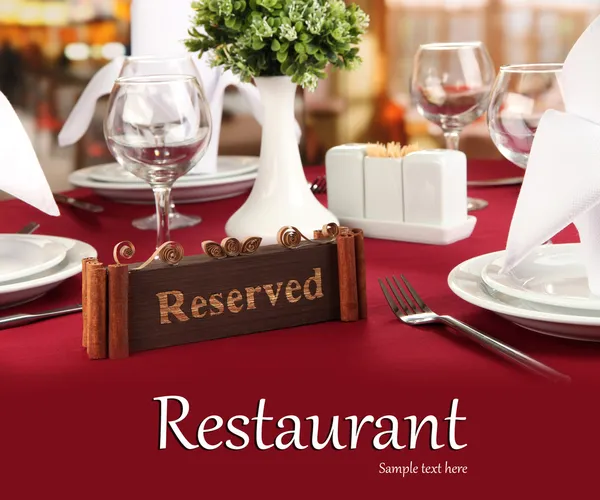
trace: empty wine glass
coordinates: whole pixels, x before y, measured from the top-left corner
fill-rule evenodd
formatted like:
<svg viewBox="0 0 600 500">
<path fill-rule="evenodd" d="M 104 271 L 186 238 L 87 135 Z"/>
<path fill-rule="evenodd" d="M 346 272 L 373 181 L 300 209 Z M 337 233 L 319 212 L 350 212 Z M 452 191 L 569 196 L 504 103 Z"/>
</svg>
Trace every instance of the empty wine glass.
<svg viewBox="0 0 600 500">
<path fill-rule="evenodd" d="M 196 76 L 201 83 L 201 78 L 193 58 L 189 55 L 181 55 L 177 56 L 131 56 L 125 58 L 119 77 L 146 76 L 165 74 L 179 74 Z M 176 209 L 172 201 L 170 213 L 170 228 L 174 229 L 193 226 L 198 224 L 203 220 L 198 216 L 180 214 Z M 139 229 L 146 230 L 152 230 L 156 228 L 156 214 L 150 216 L 132 220 L 133 226 Z"/>
<path fill-rule="evenodd" d="M 549 109 L 564 111 L 564 105 L 559 80 L 559 76 L 562 70 L 562 64 L 554 63 L 552 64 L 527 64 L 502 66 L 493 88 L 487 116 L 487 121 L 491 139 L 502 155 L 516 165 L 524 169 L 526 168 L 533 140 L 540 120 L 545 111 Z"/>
<path fill-rule="evenodd" d="M 564 111 L 564 105 L 559 78 L 563 65 L 558 62 L 548 64 L 526 64 L 502 66 L 494 84 L 487 116 L 487 121 L 491 139 L 502 155 L 514 164 L 526 170 L 526 168 L 534 137 L 541 118 L 545 111 L 550 109 Z M 545 244 L 553 244 L 550 239 Z"/>
<path fill-rule="evenodd" d="M 415 55 L 411 80 L 411 95 L 419 113 L 428 120 L 440 126 L 443 132 L 447 149 L 457 150 L 459 145 L 459 137 L 463 128 L 483 115 L 488 105 L 490 92 L 495 76 L 494 67 L 485 45 L 480 41 L 459 43 L 436 43 L 421 45 Z M 486 207 L 488 203 L 484 200 L 468 198 L 468 210 L 478 210 Z"/>
<path fill-rule="evenodd" d="M 194 75 L 157 75 L 155 76 L 121 77 L 116 80 L 109 99 L 107 114 L 104 123 L 104 132 L 108 147 L 118 163 L 127 170 L 150 184 L 155 195 L 157 222 L 157 248 L 169 240 L 169 215 L 171 203 L 171 189 L 174 182 L 196 165 L 205 152 L 211 137 L 211 121 L 210 110 L 202 88 Z"/>
</svg>

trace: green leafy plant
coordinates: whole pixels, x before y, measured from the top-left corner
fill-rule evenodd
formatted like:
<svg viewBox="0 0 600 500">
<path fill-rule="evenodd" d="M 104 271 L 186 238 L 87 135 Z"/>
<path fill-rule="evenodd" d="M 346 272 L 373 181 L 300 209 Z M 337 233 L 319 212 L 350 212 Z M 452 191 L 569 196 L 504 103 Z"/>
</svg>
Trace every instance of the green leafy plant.
<svg viewBox="0 0 600 500">
<path fill-rule="evenodd" d="M 191 3 L 195 13 L 186 46 L 190 52 L 199 52 L 199 57 L 207 52 L 211 54 L 211 64 L 229 69 L 244 81 L 249 81 L 254 77 L 288 75 L 294 83 L 313 91 L 320 79 L 326 77 L 325 70 L 328 64 L 341 69 L 353 69 L 361 63 L 358 46 L 368 26 L 369 18 L 356 4 L 346 5 L 343 0 L 200 0 Z"/>
</svg>

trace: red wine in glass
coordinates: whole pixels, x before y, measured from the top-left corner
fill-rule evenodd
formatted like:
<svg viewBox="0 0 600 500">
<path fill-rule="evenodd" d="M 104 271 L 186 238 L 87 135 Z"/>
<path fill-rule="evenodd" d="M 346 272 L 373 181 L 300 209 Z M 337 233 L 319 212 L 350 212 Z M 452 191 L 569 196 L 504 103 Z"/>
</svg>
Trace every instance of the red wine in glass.
<svg viewBox="0 0 600 500">
<path fill-rule="evenodd" d="M 434 86 L 432 87 L 419 87 L 414 98 L 419 112 L 428 120 L 444 128 L 460 129 L 476 120 L 484 113 L 487 106 L 487 100 L 490 89 L 486 87 L 472 88 L 461 86 Z"/>
</svg>

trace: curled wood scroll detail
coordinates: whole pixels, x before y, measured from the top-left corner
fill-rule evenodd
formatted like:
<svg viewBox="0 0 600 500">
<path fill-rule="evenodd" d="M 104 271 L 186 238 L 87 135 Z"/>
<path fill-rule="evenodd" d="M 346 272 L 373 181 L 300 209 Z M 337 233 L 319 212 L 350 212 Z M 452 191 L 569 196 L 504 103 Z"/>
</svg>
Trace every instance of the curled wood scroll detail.
<svg viewBox="0 0 600 500">
<path fill-rule="evenodd" d="M 122 264 L 119 258 L 123 258 L 128 260 L 132 258 L 135 254 L 135 247 L 133 243 L 129 241 L 123 241 L 114 246 L 113 253 L 113 258 L 116 264 Z"/>
<path fill-rule="evenodd" d="M 263 239 L 259 237 L 249 237 L 240 242 L 237 238 L 229 237 L 224 239 L 219 243 L 210 240 L 202 242 L 202 248 L 205 254 L 214 259 L 220 260 L 230 257 L 236 257 L 242 255 L 249 255 L 255 253 L 258 249 Z"/>
<path fill-rule="evenodd" d="M 299 229 L 293 226 L 285 226 L 280 229 L 277 235 L 277 240 L 278 244 L 290 249 L 297 248 L 304 241 L 310 244 L 326 244 L 332 242 L 340 233 L 340 227 L 334 223 L 330 223 L 323 226 L 321 230 L 316 232 L 320 236 L 314 239 L 310 239 L 299 231 Z"/>
<path fill-rule="evenodd" d="M 174 241 L 168 241 L 162 245 L 142 264 L 136 268 L 137 270 L 142 269 L 148 266 L 152 263 L 158 260 L 172 266 L 176 265 L 184 258 L 184 250 L 182 245 Z M 135 247 L 131 241 L 123 241 L 114 246 L 113 252 L 113 257 L 116 264 L 123 264 L 121 258 L 128 260 L 132 259 L 136 252 Z"/>
</svg>

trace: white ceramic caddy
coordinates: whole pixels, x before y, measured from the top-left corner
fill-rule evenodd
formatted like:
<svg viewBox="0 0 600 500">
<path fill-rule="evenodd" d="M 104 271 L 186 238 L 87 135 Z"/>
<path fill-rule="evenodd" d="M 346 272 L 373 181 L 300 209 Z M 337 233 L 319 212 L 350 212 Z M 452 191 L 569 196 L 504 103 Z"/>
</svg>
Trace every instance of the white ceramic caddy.
<svg viewBox="0 0 600 500">
<path fill-rule="evenodd" d="M 449 244 L 470 237 L 477 219 L 467 214 L 466 171 L 466 157 L 463 152 L 448 150 L 427 150 L 411 153 L 402 158 L 379 158 L 366 156 L 367 144 L 346 144 L 329 149 L 326 156 L 328 207 L 339 219 L 342 225 L 362 228 L 366 237 L 441 245 Z"/>
</svg>

